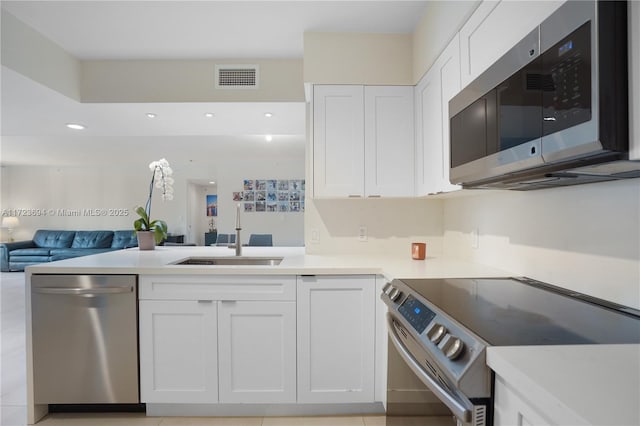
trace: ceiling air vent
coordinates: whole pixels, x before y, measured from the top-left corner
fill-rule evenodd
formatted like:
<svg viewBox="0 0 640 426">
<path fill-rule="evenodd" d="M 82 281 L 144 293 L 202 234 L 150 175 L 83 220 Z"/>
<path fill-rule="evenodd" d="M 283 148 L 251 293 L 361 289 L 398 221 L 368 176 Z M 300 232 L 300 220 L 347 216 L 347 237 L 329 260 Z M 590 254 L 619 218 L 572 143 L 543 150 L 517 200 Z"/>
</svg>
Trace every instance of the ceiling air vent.
<svg viewBox="0 0 640 426">
<path fill-rule="evenodd" d="M 215 69 L 216 73 L 216 82 L 215 87 L 225 89 L 258 89 L 259 70 L 257 65 L 216 65 Z"/>
</svg>

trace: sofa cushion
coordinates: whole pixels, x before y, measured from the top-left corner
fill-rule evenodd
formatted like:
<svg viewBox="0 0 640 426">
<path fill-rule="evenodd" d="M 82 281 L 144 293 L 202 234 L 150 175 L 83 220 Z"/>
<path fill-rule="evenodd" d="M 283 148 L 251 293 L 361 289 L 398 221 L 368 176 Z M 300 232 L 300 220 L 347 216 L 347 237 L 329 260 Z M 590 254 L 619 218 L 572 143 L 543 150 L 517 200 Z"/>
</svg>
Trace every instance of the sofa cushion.
<svg viewBox="0 0 640 426">
<path fill-rule="evenodd" d="M 50 256 L 46 255 L 47 256 L 40 256 L 35 255 L 31 256 L 27 256 L 11 257 L 10 264 L 19 263 L 38 263 L 49 262 L 50 260 Z"/>
<path fill-rule="evenodd" d="M 119 249 L 131 247 L 135 247 L 138 245 L 137 236 L 133 230 L 115 230 L 114 233 L 111 247 Z"/>
<path fill-rule="evenodd" d="M 51 252 L 50 261 L 54 261 L 67 259 L 74 258 L 112 251 L 114 251 L 117 249 L 107 248 L 85 249 L 72 249 L 52 249 Z"/>
<path fill-rule="evenodd" d="M 112 243 L 113 235 L 113 231 L 76 231 L 75 236 L 72 243 L 71 248 L 81 248 L 85 249 L 102 248 L 110 248 Z"/>
<path fill-rule="evenodd" d="M 51 249 L 49 248 L 25 248 L 23 249 L 17 249 L 10 251 L 9 255 L 10 257 L 21 256 L 49 256 Z"/>
<path fill-rule="evenodd" d="M 77 231 L 48 230 L 37 230 L 33 238 L 34 243 L 39 247 L 58 248 L 71 247 L 72 242 Z"/>
</svg>

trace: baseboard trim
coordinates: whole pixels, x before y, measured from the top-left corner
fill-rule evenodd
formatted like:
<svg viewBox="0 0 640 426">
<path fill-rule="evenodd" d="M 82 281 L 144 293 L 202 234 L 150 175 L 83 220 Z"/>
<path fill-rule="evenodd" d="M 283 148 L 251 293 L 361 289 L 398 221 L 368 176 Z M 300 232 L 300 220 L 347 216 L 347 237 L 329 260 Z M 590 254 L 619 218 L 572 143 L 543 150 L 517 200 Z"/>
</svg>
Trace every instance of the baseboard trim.
<svg viewBox="0 0 640 426">
<path fill-rule="evenodd" d="M 146 403 L 146 410 L 147 416 L 161 416 L 165 417 L 174 416 L 259 416 L 263 417 L 276 416 L 346 415 L 367 414 L 384 414 L 385 410 L 381 401 L 372 403 L 336 404 L 158 404 Z"/>
</svg>

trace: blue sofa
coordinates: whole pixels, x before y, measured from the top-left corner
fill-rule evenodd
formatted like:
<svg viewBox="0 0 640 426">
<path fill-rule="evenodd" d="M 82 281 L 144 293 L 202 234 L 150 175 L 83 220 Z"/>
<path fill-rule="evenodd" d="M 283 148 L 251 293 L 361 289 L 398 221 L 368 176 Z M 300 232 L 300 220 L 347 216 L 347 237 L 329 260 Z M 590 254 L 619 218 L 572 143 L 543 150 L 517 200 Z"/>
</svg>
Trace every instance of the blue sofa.
<svg viewBox="0 0 640 426">
<path fill-rule="evenodd" d="M 4 272 L 13 271 L 24 271 L 25 266 L 111 251 L 138 246 L 137 238 L 133 230 L 125 230 L 107 231 L 103 230 L 93 231 L 49 230 L 37 230 L 32 240 L 4 243 L 0 243 L 0 271 Z"/>
</svg>

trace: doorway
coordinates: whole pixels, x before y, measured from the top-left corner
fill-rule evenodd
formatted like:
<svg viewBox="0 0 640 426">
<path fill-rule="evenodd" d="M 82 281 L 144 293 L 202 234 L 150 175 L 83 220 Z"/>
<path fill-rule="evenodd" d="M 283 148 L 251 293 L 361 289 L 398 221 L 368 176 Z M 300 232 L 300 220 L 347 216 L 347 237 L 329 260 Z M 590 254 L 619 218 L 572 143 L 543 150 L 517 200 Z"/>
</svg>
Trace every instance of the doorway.
<svg viewBox="0 0 640 426">
<path fill-rule="evenodd" d="M 205 245 L 205 235 L 212 227 L 217 228 L 217 185 L 214 181 L 196 180 L 189 180 L 187 187 L 187 222 L 186 241 L 192 242 L 199 246 Z"/>
</svg>

